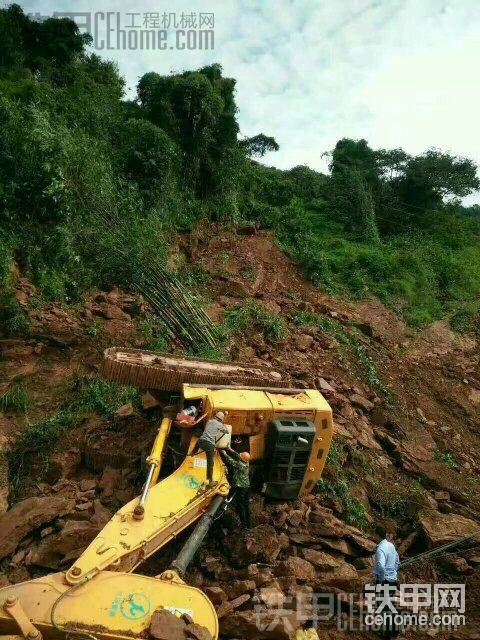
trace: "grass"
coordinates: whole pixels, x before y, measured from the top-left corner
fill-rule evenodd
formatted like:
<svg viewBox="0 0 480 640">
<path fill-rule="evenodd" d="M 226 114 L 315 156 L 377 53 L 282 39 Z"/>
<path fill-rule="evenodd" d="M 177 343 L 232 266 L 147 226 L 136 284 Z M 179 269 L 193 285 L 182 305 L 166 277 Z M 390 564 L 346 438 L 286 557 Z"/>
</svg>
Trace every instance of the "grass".
<svg viewBox="0 0 480 640">
<path fill-rule="evenodd" d="M 30 328 L 30 323 L 27 313 L 21 307 L 15 298 L 12 292 L 7 289 L 0 291 L 0 330 L 6 337 L 28 337 Z"/>
<path fill-rule="evenodd" d="M 341 500 L 344 511 L 346 522 L 361 529 L 365 529 L 368 523 L 367 520 L 365 507 L 362 501 L 352 494 L 350 484 L 346 476 L 333 480 L 321 477 L 317 483 L 317 490 L 329 497 L 335 497 Z"/>
<path fill-rule="evenodd" d="M 426 505 L 421 486 L 417 481 L 413 480 L 409 485 L 405 486 L 398 483 L 390 484 L 373 479 L 368 490 L 369 499 L 383 517 L 390 517 L 400 521 L 409 520 L 416 520 L 419 513 Z"/>
<path fill-rule="evenodd" d="M 335 338 L 339 344 L 343 346 L 347 354 L 351 356 L 355 363 L 361 371 L 363 377 L 375 391 L 389 401 L 393 400 L 391 389 L 382 381 L 374 361 L 367 346 L 362 340 L 358 331 L 354 328 L 347 329 L 338 321 L 321 314 L 317 314 L 306 310 L 301 310 L 291 319 L 294 323 L 300 326 L 314 326 Z"/>
<path fill-rule="evenodd" d="M 69 390 L 73 397 L 71 401 L 65 403 L 55 412 L 32 423 L 28 423 L 16 441 L 14 449 L 9 453 L 9 461 L 12 485 L 18 487 L 21 476 L 28 472 L 30 456 L 35 456 L 35 463 L 39 462 L 44 475 L 49 469 L 48 461 L 50 453 L 56 449 L 59 443 L 74 426 L 80 423 L 82 419 L 93 412 L 107 420 L 111 420 L 116 410 L 125 403 L 132 402 L 135 406 L 139 406 L 140 398 L 138 391 L 132 387 L 120 386 L 113 382 L 98 378 L 76 377 L 69 383 Z"/>
<path fill-rule="evenodd" d="M 346 522 L 362 529 L 364 529 L 368 524 L 365 506 L 351 491 L 351 486 L 357 482 L 357 478 L 345 468 L 349 457 L 349 451 L 344 443 L 334 439 L 331 443 L 326 462 L 326 472 L 324 477 L 320 478 L 317 484 L 317 490 L 326 496 L 332 498 L 337 498 L 341 501 L 344 511 Z"/>
<path fill-rule="evenodd" d="M 94 321 L 86 326 L 84 330 L 86 336 L 92 339 L 96 339 L 100 336 L 102 329 L 100 325 L 97 321 Z"/>
<path fill-rule="evenodd" d="M 136 406 L 140 405 L 140 396 L 138 390 L 130 386 L 121 386 L 111 381 L 99 378 L 79 378 L 74 383 L 74 388 L 77 394 L 77 400 L 72 404 L 72 408 L 76 414 L 82 413 L 95 412 L 107 420 L 112 419 L 116 410 L 121 406 L 130 402 Z"/>
<path fill-rule="evenodd" d="M 139 332 L 141 337 L 145 342 L 142 348 L 161 354 L 167 353 L 169 349 L 169 342 L 167 329 L 162 321 L 158 318 L 154 316 L 144 316 L 139 323 Z"/>
<path fill-rule="evenodd" d="M 249 301 L 244 304 L 232 306 L 227 311 L 224 322 L 225 328 L 232 333 L 239 333 L 247 331 L 255 331 L 259 333 L 268 341 L 276 342 L 282 339 L 286 330 L 286 321 L 279 315 L 271 313 L 262 306 L 254 301 Z"/>
<path fill-rule="evenodd" d="M 22 382 L 14 379 L 7 390 L 5 392 L 0 398 L 0 411 L 5 412 L 20 413 L 24 413 L 27 409 L 29 402 L 30 396 L 29 392 Z"/>
<path fill-rule="evenodd" d="M 447 467 L 451 469 L 455 470 L 459 468 L 459 466 L 455 460 L 453 454 L 450 452 L 443 452 L 439 450 L 435 450 L 435 460 L 443 463 Z"/>
</svg>

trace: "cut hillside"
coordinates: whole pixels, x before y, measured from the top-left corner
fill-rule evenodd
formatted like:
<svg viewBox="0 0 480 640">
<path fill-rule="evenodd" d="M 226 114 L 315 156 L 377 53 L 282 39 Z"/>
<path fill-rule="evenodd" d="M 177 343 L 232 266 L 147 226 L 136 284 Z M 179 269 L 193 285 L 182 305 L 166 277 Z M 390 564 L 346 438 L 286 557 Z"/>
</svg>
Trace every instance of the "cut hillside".
<svg viewBox="0 0 480 640">
<path fill-rule="evenodd" d="M 179 237 L 168 258 L 180 276 L 195 284 L 198 301 L 221 328 L 223 355 L 238 361 L 268 364 L 290 378 L 293 387 L 318 387 L 334 409 L 335 436 L 324 475 L 314 496 L 289 504 L 267 503 L 257 495 L 252 505 L 254 528 L 245 538 L 230 535 L 236 519 L 230 512 L 220 521 L 188 572 L 187 580 L 205 590 L 218 609 L 224 637 L 258 638 L 253 611 L 257 603 L 268 621 L 276 597 L 291 598 L 286 610 L 295 609 L 291 594 L 329 591 L 340 595 L 358 591 L 367 579 L 378 523 L 395 523 L 404 557 L 480 529 L 480 375 L 477 337 L 454 334 L 442 320 L 416 333 L 376 299 L 353 303 L 333 298 L 307 282 L 293 261 L 282 253 L 270 232 L 248 228 L 237 233 L 212 225 L 200 233 Z M 1 395 L 0 434 L 3 452 L 2 511 L 2 582 L 16 582 L 70 565 L 115 510 L 139 491 L 143 477 L 142 462 L 154 437 L 160 411 L 155 400 L 101 380 L 98 374 L 103 348 L 113 344 L 152 348 L 151 316 L 143 299 L 115 289 L 91 293 L 75 306 L 37 305 L 35 288 L 27 279 L 17 278 L 14 295 L 31 320 L 30 337 L 2 339 Z M 410 581 L 465 581 L 473 595 L 480 576 L 478 550 L 471 541 L 470 549 L 429 564 L 414 565 L 404 577 Z M 148 561 L 141 570 L 154 576 L 168 565 L 183 537 Z M 471 639 L 479 623 L 477 605 L 470 601 L 468 628 L 437 637 Z M 272 637 L 289 638 L 288 616 L 275 628 Z M 325 622 L 325 638 L 344 637 Z M 181 354 L 178 343 L 161 347 Z"/>
</svg>

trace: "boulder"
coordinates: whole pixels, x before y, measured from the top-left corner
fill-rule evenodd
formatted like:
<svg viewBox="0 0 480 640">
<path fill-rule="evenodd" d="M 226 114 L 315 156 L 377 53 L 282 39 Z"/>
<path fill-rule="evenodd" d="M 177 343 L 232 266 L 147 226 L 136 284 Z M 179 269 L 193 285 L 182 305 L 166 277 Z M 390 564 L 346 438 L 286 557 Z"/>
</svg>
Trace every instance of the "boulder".
<svg viewBox="0 0 480 640">
<path fill-rule="evenodd" d="M 278 608 L 282 607 L 285 598 L 284 594 L 277 584 L 273 584 L 269 586 L 263 587 L 259 590 L 259 598 L 261 602 L 265 604 L 268 608 L 272 608 L 276 607 Z"/>
<path fill-rule="evenodd" d="M 54 484 L 60 480 L 72 478 L 76 473 L 81 462 L 81 454 L 80 450 L 76 448 L 71 448 L 73 449 L 58 451 L 53 453 L 49 460 L 49 464 L 46 479 L 49 483 Z"/>
<path fill-rule="evenodd" d="M 75 560 L 95 537 L 99 531 L 98 527 L 87 521 L 68 520 L 60 532 L 43 538 L 38 545 L 29 551 L 25 561 L 27 566 L 38 566 L 58 570 L 67 557 L 69 561 Z"/>
<path fill-rule="evenodd" d="M 256 584 L 254 580 L 235 580 L 232 584 L 226 587 L 226 592 L 229 599 L 233 599 L 239 596 L 249 592 L 253 592 L 256 588 Z"/>
<path fill-rule="evenodd" d="M 327 382 L 324 378 L 320 377 L 319 377 L 317 381 L 318 387 L 322 392 L 329 393 L 335 393 L 335 390 L 331 384 Z"/>
<path fill-rule="evenodd" d="M 152 615 L 149 628 L 150 635 L 157 640 L 185 640 L 185 633 L 186 623 L 180 618 L 166 610 L 162 609 L 156 609 Z"/>
<path fill-rule="evenodd" d="M 357 393 L 355 393 L 350 396 L 351 403 L 367 412 L 372 411 L 374 407 L 374 403 L 373 403 L 363 396 Z"/>
<path fill-rule="evenodd" d="M 21 539 L 36 529 L 59 517 L 72 512 L 74 508 L 75 502 L 72 495 L 57 494 L 52 496 L 45 496 L 28 498 L 18 503 L 4 514 L 0 516 L 0 559 L 9 555 L 15 551 Z"/>
<path fill-rule="evenodd" d="M 295 344 L 296 348 L 300 351 L 305 351 L 310 350 L 312 346 L 314 341 L 313 337 L 305 333 L 299 335 L 295 337 Z"/>
<path fill-rule="evenodd" d="M 261 524 L 251 530 L 251 535 L 246 536 L 238 535 L 234 536 L 230 535 L 225 536 L 224 541 L 224 545 L 231 555 L 233 562 L 239 566 L 244 566 L 256 562 L 262 562 L 271 563 L 277 558 L 281 550 L 282 546 L 274 527 L 268 524 Z"/>
<path fill-rule="evenodd" d="M 314 566 L 306 560 L 297 556 L 291 556 L 279 564 L 278 571 L 279 575 L 284 575 L 288 577 L 292 577 L 298 580 L 303 580 L 307 581 L 316 579 L 316 572 Z"/>
<path fill-rule="evenodd" d="M 116 410 L 114 414 L 114 419 L 117 421 L 125 420 L 135 415 L 135 410 L 132 403 L 128 403 L 123 405 Z"/>
<path fill-rule="evenodd" d="M 106 497 L 111 497 L 120 484 L 121 480 L 121 470 L 112 468 L 107 466 L 104 470 L 100 479 L 98 483 L 99 488 L 103 490 L 103 495 Z"/>
<path fill-rule="evenodd" d="M 480 540 L 480 528 L 477 522 L 468 518 L 453 513 L 443 514 L 436 511 L 428 511 L 420 514 L 419 521 L 421 527 L 430 545 L 435 546 L 463 537 L 475 534 L 475 539 Z"/>
<path fill-rule="evenodd" d="M 362 585 L 362 581 L 355 567 L 347 562 L 343 561 L 338 564 L 333 570 L 318 572 L 316 584 L 320 586 L 326 585 L 342 589 L 350 593 L 354 592 Z"/>
<path fill-rule="evenodd" d="M 472 403 L 476 405 L 480 404 L 480 390 L 476 389 L 477 388 L 472 388 L 470 391 L 469 395 L 469 399 Z"/>
<path fill-rule="evenodd" d="M 323 570 L 331 570 L 339 566 L 340 563 L 338 559 L 331 555 L 322 551 L 317 550 L 308 548 L 304 548 L 302 552 L 304 559 L 311 563 L 316 567 Z"/>
<path fill-rule="evenodd" d="M 187 624 L 184 630 L 185 636 L 186 638 L 190 638 L 193 640 L 213 640 L 212 636 L 206 627 L 203 626 L 192 622 Z"/>
<path fill-rule="evenodd" d="M 241 638 L 244 640 L 290 640 L 293 638 L 295 629 L 299 626 L 297 618 L 296 612 L 289 613 L 285 614 L 285 612 L 276 608 L 269 609 L 265 608 L 264 610 L 255 611 L 251 610 L 234 612 L 230 615 L 222 620 L 222 636 L 229 638 Z"/>
<path fill-rule="evenodd" d="M 148 391 L 141 397 L 141 404 L 142 410 L 147 411 L 155 409 L 161 406 L 160 402 Z"/>
<path fill-rule="evenodd" d="M 221 604 L 227 600 L 227 596 L 225 592 L 221 587 L 217 586 L 208 586 L 204 588 L 205 593 L 213 604 Z"/>
</svg>

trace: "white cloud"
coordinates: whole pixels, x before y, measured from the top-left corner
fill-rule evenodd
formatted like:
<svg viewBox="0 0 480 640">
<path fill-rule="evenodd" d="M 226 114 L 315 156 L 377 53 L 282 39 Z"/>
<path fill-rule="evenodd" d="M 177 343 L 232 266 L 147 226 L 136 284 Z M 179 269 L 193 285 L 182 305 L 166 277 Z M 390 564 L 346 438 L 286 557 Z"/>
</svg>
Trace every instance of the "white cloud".
<svg viewBox="0 0 480 640">
<path fill-rule="evenodd" d="M 414 154 L 433 146 L 471 157 L 480 163 L 480 145 L 477 122 L 480 100 L 480 88 L 476 80 L 480 53 L 480 17 L 477 0 L 273 0 L 161 0 L 148 0 L 137 5 L 121 0 L 113 7 L 109 0 L 35 0 L 21 3 L 25 10 L 50 14 L 54 11 L 119 11 L 123 13 L 154 11 L 215 11 L 215 51 L 111 51 L 108 56 L 117 61 L 132 90 L 143 73 L 152 70 L 162 73 L 196 67 L 215 61 L 223 65 L 225 74 L 237 78 L 237 98 L 242 134 L 250 135 L 260 132 L 275 136 L 281 147 L 280 151 L 267 157 L 266 162 L 283 168 L 305 163 L 315 168 L 326 169 L 320 153 L 331 148 L 340 137 L 364 137 L 375 147 L 402 147 Z"/>
</svg>

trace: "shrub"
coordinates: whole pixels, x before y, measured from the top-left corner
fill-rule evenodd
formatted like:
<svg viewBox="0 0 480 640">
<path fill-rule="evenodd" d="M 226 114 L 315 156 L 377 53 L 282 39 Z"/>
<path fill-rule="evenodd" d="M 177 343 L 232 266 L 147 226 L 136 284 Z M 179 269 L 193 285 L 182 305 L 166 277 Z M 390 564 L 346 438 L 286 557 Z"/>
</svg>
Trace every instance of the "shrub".
<svg viewBox="0 0 480 640">
<path fill-rule="evenodd" d="M 26 412 L 29 400 L 29 393 L 21 381 L 13 380 L 9 387 L 0 398 L 0 411 L 6 412 L 9 411 L 14 413 L 21 412 Z"/>
<path fill-rule="evenodd" d="M 326 478 L 320 478 L 317 484 L 317 490 L 330 497 L 336 497 L 340 499 L 345 512 L 345 518 L 346 522 L 363 529 L 367 526 L 367 521 L 365 507 L 362 501 L 352 494 L 349 483 L 346 477 L 342 477 L 332 481 Z"/>
<path fill-rule="evenodd" d="M 417 482 L 413 481 L 407 486 L 402 485 L 397 483 L 393 484 L 388 484 L 384 482 L 380 482 L 374 479 L 368 486 L 368 494 L 370 501 L 380 513 L 384 517 L 389 517 L 401 520 L 415 520 L 420 510 L 426 506 L 426 502 L 421 487 Z"/>
<path fill-rule="evenodd" d="M 230 307 L 227 311 L 225 318 L 225 326 L 231 331 L 237 333 L 247 330 L 260 332 L 266 340 L 276 341 L 281 340 L 285 332 L 286 326 L 285 320 L 279 315 L 270 313 L 263 307 L 255 302 L 251 301 L 241 305 L 237 305 Z"/>
<path fill-rule="evenodd" d="M 459 466 L 455 460 L 453 454 L 450 452 L 443 452 L 437 449 L 435 452 L 435 460 L 439 461 L 445 464 L 449 468 L 455 470 L 459 468 Z"/>
<path fill-rule="evenodd" d="M 112 381 L 105 380 L 100 378 L 82 378 L 75 381 L 74 385 L 78 394 L 78 398 L 72 406 L 72 410 L 76 410 L 76 412 L 94 411 L 104 418 L 109 419 L 113 417 L 115 411 L 121 406 L 130 402 L 138 405 L 140 401 L 139 393 L 135 388 L 127 386 L 121 386 Z"/>
</svg>

